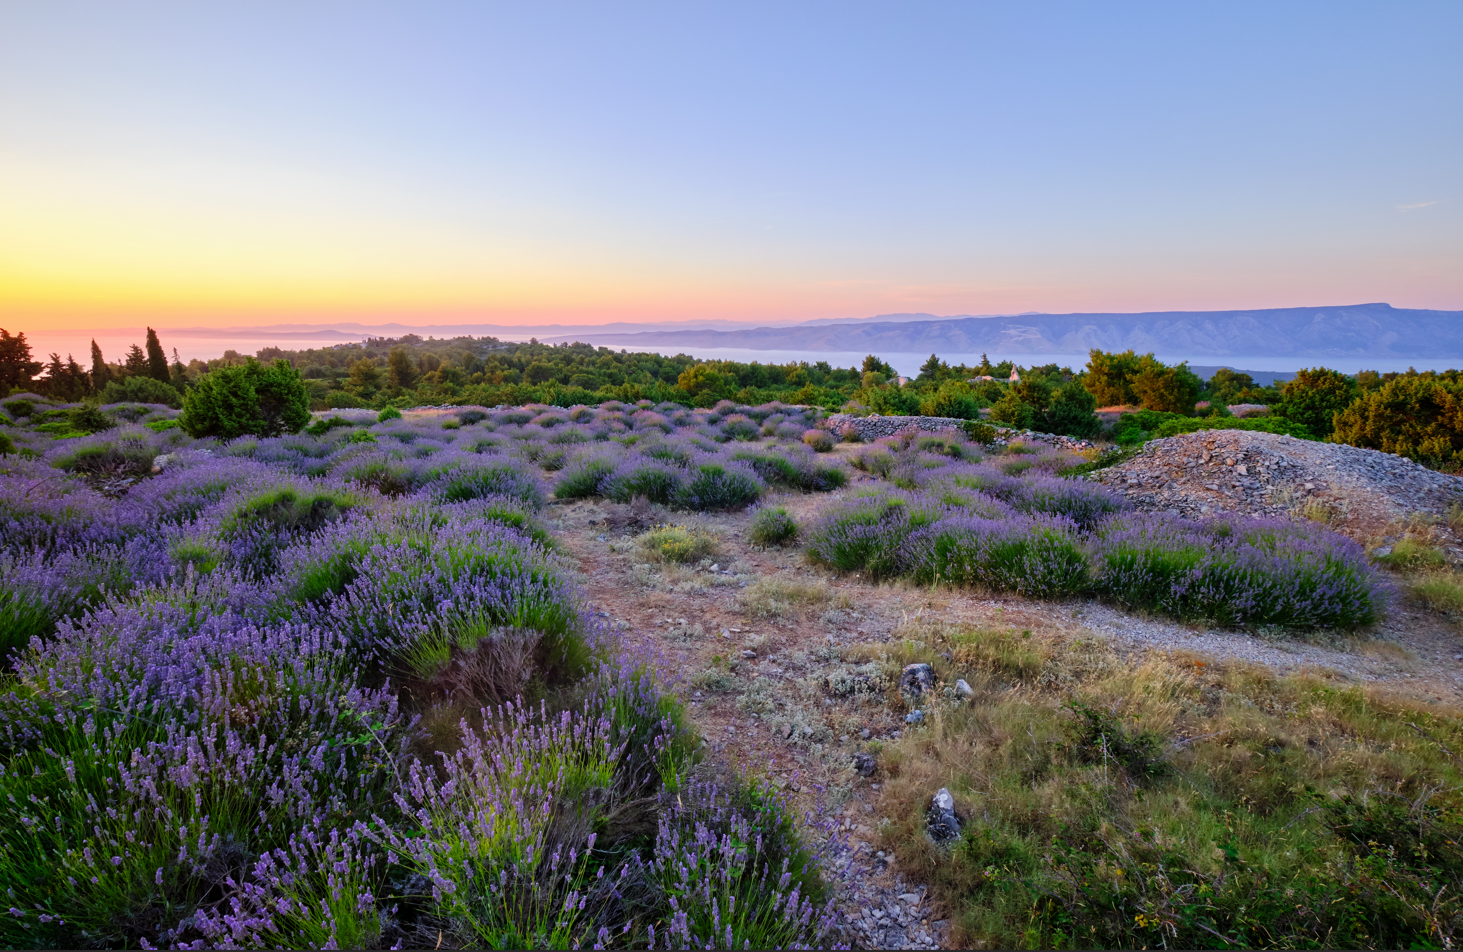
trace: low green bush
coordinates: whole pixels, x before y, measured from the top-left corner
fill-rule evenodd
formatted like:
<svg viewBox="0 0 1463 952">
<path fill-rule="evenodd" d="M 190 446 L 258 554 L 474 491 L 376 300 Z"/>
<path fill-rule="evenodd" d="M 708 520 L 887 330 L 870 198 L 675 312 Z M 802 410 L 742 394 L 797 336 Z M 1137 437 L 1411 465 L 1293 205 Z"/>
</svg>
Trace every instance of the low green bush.
<svg viewBox="0 0 1463 952">
<path fill-rule="evenodd" d="M 137 375 L 110 381 L 103 388 L 98 395 L 100 404 L 133 403 L 162 404 L 177 409 L 182 405 L 182 396 L 177 389 L 169 384 L 148 376 Z"/>
<path fill-rule="evenodd" d="M 321 436 L 337 428 L 351 427 L 355 424 L 337 415 L 333 415 L 327 418 L 321 418 L 304 430 L 312 436 Z"/>
<path fill-rule="evenodd" d="M 749 529 L 749 539 L 754 545 L 769 546 L 788 546 L 796 543 L 799 528 L 783 506 L 758 509 L 750 520 Z"/>
</svg>

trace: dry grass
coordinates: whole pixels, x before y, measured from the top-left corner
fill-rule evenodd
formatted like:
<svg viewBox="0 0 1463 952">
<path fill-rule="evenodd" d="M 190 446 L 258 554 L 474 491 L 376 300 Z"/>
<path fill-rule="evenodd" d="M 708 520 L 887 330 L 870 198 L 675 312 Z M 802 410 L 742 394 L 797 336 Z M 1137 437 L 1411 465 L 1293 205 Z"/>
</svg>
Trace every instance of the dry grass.
<svg viewBox="0 0 1463 952">
<path fill-rule="evenodd" d="M 1416 601 L 1430 610 L 1447 615 L 1463 615 L 1463 573 L 1456 571 L 1438 571 L 1419 575 L 1407 583 L 1408 594 Z"/>
<path fill-rule="evenodd" d="M 778 618 L 801 614 L 805 609 L 847 609 L 852 607 L 847 595 L 840 591 L 830 589 L 826 584 L 804 582 L 763 576 L 747 587 L 739 596 L 739 605 L 743 613 L 760 618 Z"/>
<path fill-rule="evenodd" d="M 1463 712 L 1374 694 L 1313 675 L 1279 678 L 1263 669 L 1178 657 L 1133 663 L 1096 639 L 1040 630 L 981 631 L 920 624 L 905 626 L 904 639 L 881 658 L 887 673 L 913 659 L 933 664 L 940 689 L 963 677 L 978 693 L 974 703 L 961 703 L 943 689 L 926 709 L 926 723 L 886 749 L 885 847 L 897 851 L 901 866 L 930 879 L 959 927 L 955 940 L 966 947 L 1155 944 L 1162 937 L 1134 927 L 1134 916 L 1161 904 L 1149 857 L 1161 855 L 1219 891 L 1206 903 L 1222 905 L 1225 884 L 1243 869 L 1262 870 L 1274 884 L 1344 875 L 1321 867 L 1345 849 L 1325 824 L 1326 807 L 1345 797 L 1446 797 L 1452 810 L 1463 774 L 1444 749 L 1463 752 Z M 1152 773 L 1109 755 L 1108 739 L 1085 759 L 1078 736 L 1083 717 L 1063 706 L 1077 700 L 1138 748 L 1150 738 L 1158 757 Z M 930 795 L 942 786 L 952 791 L 967 834 L 952 854 L 923 834 Z M 1121 917 L 1086 905 L 1064 882 L 1080 867 L 1080 877 L 1109 876 Z M 1273 928 L 1298 930 L 1274 936 L 1279 944 L 1326 940 L 1289 919 Z M 1041 896 L 1071 894 L 1060 916 Z M 1190 912 L 1175 908 L 1166 913 L 1177 924 Z M 1206 923 L 1223 918 L 1208 906 Z M 851 660 L 875 654 L 851 649 Z"/>
</svg>

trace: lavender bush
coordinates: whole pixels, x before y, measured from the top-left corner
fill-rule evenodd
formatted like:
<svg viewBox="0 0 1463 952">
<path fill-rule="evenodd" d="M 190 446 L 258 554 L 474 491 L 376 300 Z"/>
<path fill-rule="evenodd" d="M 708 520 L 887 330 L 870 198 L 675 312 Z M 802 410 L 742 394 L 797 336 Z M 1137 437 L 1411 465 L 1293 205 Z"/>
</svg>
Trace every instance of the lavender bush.
<svg viewBox="0 0 1463 952">
<path fill-rule="evenodd" d="M 1358 627 L 1378 621 L 1392 595 L 1389 586 L 1370 566 L 1360 546 L 1315 524 L 1231 517 L 1194 521 L 1163 515 L 1134 516 L 1125 500 L 1102 487 L 1055 476 L 1073 465 L 1073 454 L 1033 445 L 1009 447 L 1003 456 L 987 457 L 954 433 L 929 436 L 909 429 L 857 453 L 854 466 L 885 477 L 903 491 L 883 491 L 828 506 L 805 532 L 807 557 L 817 565 L 884 578 L 903 574 L 925 583 L 948 582 L 1050 598 L 1089 594 L 1132 608 L 1227 625 L 1277 625 L 1304 628 Z"/>
</svg>

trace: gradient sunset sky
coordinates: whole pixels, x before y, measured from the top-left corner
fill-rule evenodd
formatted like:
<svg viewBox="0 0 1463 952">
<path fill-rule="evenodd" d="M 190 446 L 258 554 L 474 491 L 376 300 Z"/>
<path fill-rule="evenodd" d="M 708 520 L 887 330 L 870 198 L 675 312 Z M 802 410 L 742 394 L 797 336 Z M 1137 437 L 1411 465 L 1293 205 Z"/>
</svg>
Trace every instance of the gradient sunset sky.
<svg viewBox="0 0 1463 952">
<path fill-rule="evenodd" d="M 0 6 L 0 325 L 36 328 L 261 324 L 291 321 L 566 323 L 717 318 L 762 321 L 920 311 L 949 314 L 1273 307 L 1387 301 L 1399 307 L 1463 309 L 1463 3 L 582 3 L 169 3 L 12 0 Z"/>
</svg>

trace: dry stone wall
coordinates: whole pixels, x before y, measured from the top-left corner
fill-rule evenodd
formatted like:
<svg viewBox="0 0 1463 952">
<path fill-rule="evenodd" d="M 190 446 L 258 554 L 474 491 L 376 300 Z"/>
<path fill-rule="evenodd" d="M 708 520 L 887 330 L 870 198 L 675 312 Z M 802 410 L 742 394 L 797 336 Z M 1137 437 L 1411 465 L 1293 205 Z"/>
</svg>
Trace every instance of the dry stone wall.
<svg viewBox="0 0 1463 952">
<path fill-rule="evenodd" d="M 853 428 L 863 442 L 869 442 L 889 436 L 911 427 L 931 432 L 952 428 L 962 428 L 967 421 L 959 419 L 923 416 L 886 416 L 872 415 L 863 417 L 846 414 L 832 414 L 826 418 L 824 425 L 835 433 L 841 433 L 845 426 Z M 1001 446 L 1013 441 L 1039 440 L 1073 450 L 1088 449 L 1094 445 L 1090 441 L 1034 431 L 996 427 L 996 443 Z"/>
</svg>

